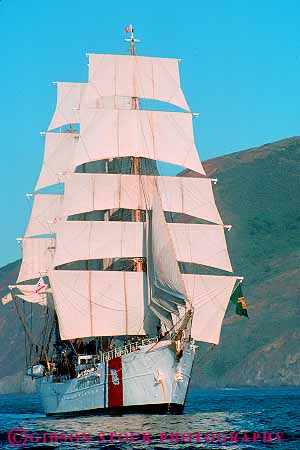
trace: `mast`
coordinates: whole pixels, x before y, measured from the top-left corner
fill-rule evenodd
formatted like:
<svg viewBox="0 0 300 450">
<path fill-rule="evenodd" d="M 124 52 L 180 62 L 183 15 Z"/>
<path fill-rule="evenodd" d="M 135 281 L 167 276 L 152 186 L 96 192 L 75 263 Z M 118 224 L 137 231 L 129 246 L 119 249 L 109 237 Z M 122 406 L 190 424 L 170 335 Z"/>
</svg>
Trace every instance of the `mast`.
<svg viewBox="0 0 300 450">
<path fill-rule="evenodd" d="M 131 34 L 130 39 L 126 39 L 127 42 L 130 42 L 130 56 L 135 56 L 135 43 L 141 40 L 134 38 L 134 31 L 132 23 L 130 26 L 130 32 Z M 132 157 L 132 171 L 134 175 L 140 175 L 140 157 Z M 139 272 L 143 271 L 143 258 L 134 258 L 134 271 Z M 132 214 L 132 220 L 136 222 L 141 222 L 141 209 L 135 209 Z M 138 110 L 139 108 L 138 97 L 132 97 L 131 104 L 131 110 Z"/>
</svg>

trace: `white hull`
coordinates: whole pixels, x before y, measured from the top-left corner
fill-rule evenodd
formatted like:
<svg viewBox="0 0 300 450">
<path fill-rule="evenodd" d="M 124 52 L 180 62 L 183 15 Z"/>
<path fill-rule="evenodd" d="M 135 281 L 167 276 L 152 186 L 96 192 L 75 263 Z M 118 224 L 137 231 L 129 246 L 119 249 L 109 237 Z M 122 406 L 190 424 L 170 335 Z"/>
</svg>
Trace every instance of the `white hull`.
<svg viewBox="0 0 300 450">
<path fill-rule="evenodd" d="M 83 376 L 61 382 L 53 382 L 51 376 L 37 380 L 38 389 L 40 393 L 46 415 L 59 414 L 107 413 L 111 411 L 128 412 L 142 411 L 155 412 L 181 412 L 184 406 L 192 369 L 195 351 L 194 346 L 187 343 L 180 360 L 176 361 L 175 350 L 170 341 L 161 341 L 155 345 L 151 344 L 143 347 L 136 351 L 110 360 L 100 364 L 97 371 L 91 372 Z"/>
</svg>

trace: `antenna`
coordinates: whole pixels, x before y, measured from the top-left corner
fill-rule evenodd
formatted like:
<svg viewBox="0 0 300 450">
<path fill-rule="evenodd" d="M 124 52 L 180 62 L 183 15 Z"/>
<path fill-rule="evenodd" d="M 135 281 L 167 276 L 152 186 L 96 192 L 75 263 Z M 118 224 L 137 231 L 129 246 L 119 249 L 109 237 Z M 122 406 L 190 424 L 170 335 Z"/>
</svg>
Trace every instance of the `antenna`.
<svg viewBox="0 0 300 450">
<path fill-rule="evenodd" d="M 135 55 L 135 43 L 136 43 L 140 42 L 140 40 L 134 38 L 134 29 L 132 23 L 125 28 L 125 32 L 126 34 L 129 33 L 131 34 L 130 39 L 125 39 L 125 42 L 129 42 L 130 44 L 130 55 L 133 56 Z"/>
</svg>

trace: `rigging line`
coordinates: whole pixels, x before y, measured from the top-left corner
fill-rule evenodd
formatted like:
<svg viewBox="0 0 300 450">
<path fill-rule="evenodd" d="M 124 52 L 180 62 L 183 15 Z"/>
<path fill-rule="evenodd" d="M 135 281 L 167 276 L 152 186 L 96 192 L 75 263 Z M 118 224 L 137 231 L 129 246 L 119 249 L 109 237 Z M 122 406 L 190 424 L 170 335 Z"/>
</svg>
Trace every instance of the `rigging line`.
<svg viewBox="0 0 300 450">
<path fill-rule="evenodd" d="M 24 319 L 20 313 L 16 298 L 13 292 L 11 290 L 12 294 L 12 295 L 17 314 L 20 320 L 23 327 L 23 329 L 25 333 L 29 339 L 31 341 L 32 345 L 37 345 L 37 344 L 34 339 L 32 335 L 28 331 L 26 325 L 26 321 L 25 323 Z"/>
<path fill-rule="evenodd" d="M 152 138 L 152 140 L 153 154 L 151 155 L 149 149 L 148 142 L 146 138 L 145 131 L 143 124 L 142 117 L 145 117 L 143 113 L 143 116 L 138 113 L 137 114 L 137 125 L 139 125 L 143 138 L 144 142 L 144 146 L 147 153 L 149 159 L 154 159 L 150 157 L 155 156 L 154 143 L 155 143 L 153 127 L 153 118 L 151 121 L 150 117 L 151 111 L 145 111 L 146 117 L 147 118 L 149 123 L 149 127 L 151 132 Z"/>
<path fill-rule="evenodd" d="M 76 355 L 77 357 L 78 355 L 78 354 L 74 346 L 73 345 L 72 341 L 70 338 L 69 342 L 73 350 Z"/>
<path fill-rule="evenodd" d="M 124 294 L 125 312 L 125 328 L 126 336 L 128 333 L 128 306 L 127 297 L 126 280 L 126 275 L 124 271 L 123 276 L 123 280 Z"/>
<path fill-rule="evenodd" d="M 67 354 L 68 348 L 67 344 L 64 341 L 63 344 L 65 348 L 64 356 L 69 376 L 71 376 L 71 369 L 69 359 Z"/>
<path fill-rule="evenodd" d="M 150 352 L 159 342 L 163 341 L 166 336 L 168 336 L 170 337 L 171 332 L 175 330 L 177 326 L 180 322 L 183 322 L 188 313 L 189 312 L 186 312 L 183 317 L 181 317 L 178 321 L 173 324 L 172 328 L 168 331 L 166 335 L 161 338 L 159 338 L 157 342 L 153 344 L 153 345 L 146 353 Z"/>
<path fill-rule="evenodd" d="M 25 333 L 24 345 L 25 343 L 25 357 L 26 367 L 28 367 L 28 362 L 27 345 L 27 337 Z M 32 346 L 30 344 L 29 356 L 29 360 L 31 365 L 31 352 Z M 25 305 L 24 304 L 25 302 L 23 301 L 23 312 L 24 314 L 24 309 Z"/>
<path fill-rule="evenodd" d="M 58 322 L 57 317 L 55 310 L 53 310 L 52 319 L 52 323 L 49 335 L 47 344 L 46 349 L 47 355 L 49 352 L 50 345 L 52 337 L 52 336 L 58 326 Z M 52 349 L 52 357 L 54 353 L 54 346 Z"/>
<path fill-rule="evenodd" d="M 33 330 L 32 325 L 32 303 L 30 303 L 30 331 L 32 334 L 32 328 Z M 31 354 L 32 350 L 32 346 L 30 346 L 30 362 L 31 364 L 32 352 Z"/>
<path fill-rule="evenodd" d="M 90 326 L 91 334 L 93 337 L 93 311 L 92 292 L 92 280 L 91 271 L 89 271 L 88 274 L 88 295 L 89 303 L 90 321 Z"/>
<path fill-rule="evenodd" d="M 42 357 L 42 353 L 43 355 L 45 343 L 47 330 L 48 324 L 47 316 L 49 311 L 47 306 L 44 319 L 44 326 L 42 327 L 41 334 L 41 338 L 40 355 L 40 360 Z"/>
</svg>

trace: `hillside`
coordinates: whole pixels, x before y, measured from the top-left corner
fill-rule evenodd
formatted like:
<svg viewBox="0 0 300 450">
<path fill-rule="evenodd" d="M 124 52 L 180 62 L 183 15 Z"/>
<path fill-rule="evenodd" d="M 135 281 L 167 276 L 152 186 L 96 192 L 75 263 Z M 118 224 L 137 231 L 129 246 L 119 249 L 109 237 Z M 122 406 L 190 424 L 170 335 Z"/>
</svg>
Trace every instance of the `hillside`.
<svg viewBox="0 0 300 450">
<path fill-rule="evenodd" d="M 228 245 L 235 273 L 245 277 L 244 294 L 248 301 L 249 320 L 233 315 L 231 307 L 225 320 L 221 337 L 221 344 L 206 355 L 200 352 L 195 367 L 193 383 L 212 386 L 255 385 L 300 385 L 300 195 L 300 137 L 294 137 L 245 151 L 235 153 L 207 161 L 204 165 L 208 174 L 219 179 L 215 191 L 216 201 L 225 223 L 234 225 L 228 235 Z"/>
<path fill-rule="evenodd" d="M 300 377 L 300 201 L 299 191 L 300 185 L 300 137 L 294 137 L 260 147 L 215 158 L 203 163 L 208 174 L 218 178 L 215 193 L 217 204 L 225 223 L 234 225 L 232 229 L 227 235 L 229 248 L 235 273 L 245 277 L 244 294 L 248 301 L 249 320 L 234 315 L 231 306 L 225 320 L 220 345 L 207 353 L 207 346 L 201 343 L 194 369 L 192 384 L 201 386 L 280 385 L 300 385 Z M 24 366 L 24 344 L 22 328 L 15 314 L 14 305 L 0 306 L 0 338 L 2 345 L 0 356 L 0 392 L 24 389 L 22 382 L 21 372 Z M 19 261 L 0 269 L 0 289 L 2 295 L 7 284 L 14 283 L 19 265 Z M 186 171 L 185 175 L 196 175 Z"/>
</svg>

